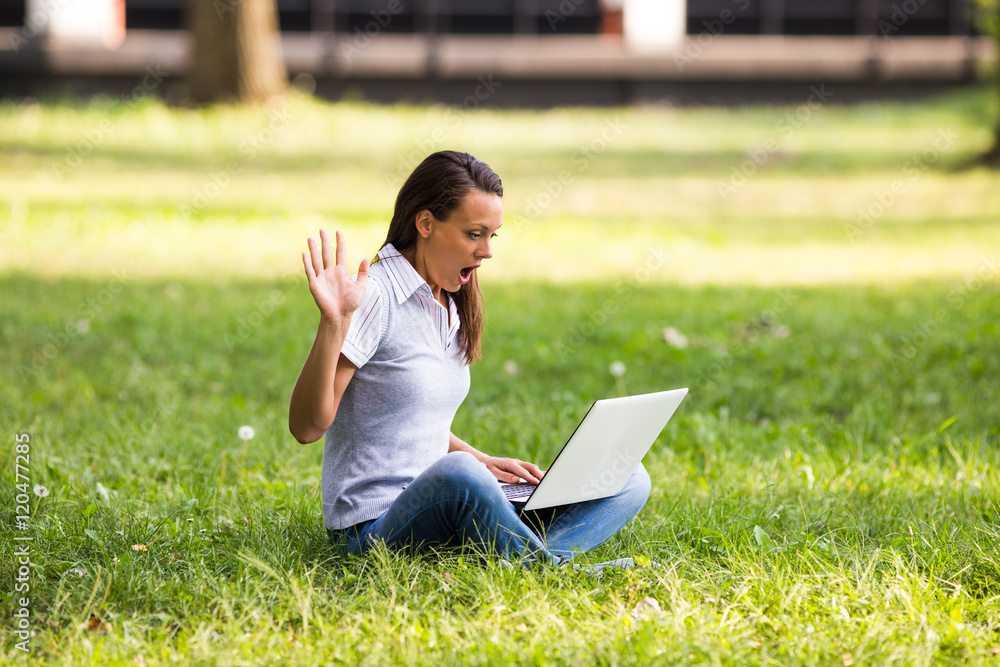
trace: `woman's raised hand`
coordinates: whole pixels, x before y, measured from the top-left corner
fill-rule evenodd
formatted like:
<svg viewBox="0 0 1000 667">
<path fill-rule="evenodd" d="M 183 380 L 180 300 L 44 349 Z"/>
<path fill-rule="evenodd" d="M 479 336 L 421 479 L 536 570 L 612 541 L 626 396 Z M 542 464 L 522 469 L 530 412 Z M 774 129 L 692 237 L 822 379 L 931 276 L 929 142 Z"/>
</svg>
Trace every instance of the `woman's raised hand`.
<svg viewBox="0 0 1000 667">
<path fill-rule="evenodd" d="M 324 320 L 341 324 L 359 307 L 367 285 L 369 269 L 368 259 L 361 260 L 356 281 L 352 280 L 346 268 L 346 250 L 342 232 L 336 230 L 336 262 L 334 263 L 328 236 L 325 230 L 320 229 L 321 251 L 318 251 L 312 237 L 308 238 L 309 255 L 302 253 L 303 262 L 310 290 Z"/>
</svg>

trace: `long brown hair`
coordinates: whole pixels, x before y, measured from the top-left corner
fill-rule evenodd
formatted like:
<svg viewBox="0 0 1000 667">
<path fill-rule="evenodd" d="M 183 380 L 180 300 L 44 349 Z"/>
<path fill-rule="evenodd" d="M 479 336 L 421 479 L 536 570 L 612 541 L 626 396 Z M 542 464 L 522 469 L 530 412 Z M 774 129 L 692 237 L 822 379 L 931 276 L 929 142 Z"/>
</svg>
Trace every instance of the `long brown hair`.
<svg viewBox="0 0 1000 667">
<path fill-rule="evenodd" d="M 428 156 L 417 166 L 404 183 L 397 196 L 393 215 L 383 247 L 390 243 L 401 252 L 415 246 L 417 237 L 415 218 L 422 210 L 427 210 L 438 220 L 447 221 L 454 210 L 459 207 L 467 194 L 474 189 L 502 197 L 503 191 L 500 177 L 486 164 L 468 153 L 452 151 L 439 151 Z M 467 365 L 481 359 L 481 339 L 484 317 L 484 305 L 475 270 L 469 281 L 456 292 L 450 294 L 456 305 L 460 320 L 460 337 Z"/>
</svg>

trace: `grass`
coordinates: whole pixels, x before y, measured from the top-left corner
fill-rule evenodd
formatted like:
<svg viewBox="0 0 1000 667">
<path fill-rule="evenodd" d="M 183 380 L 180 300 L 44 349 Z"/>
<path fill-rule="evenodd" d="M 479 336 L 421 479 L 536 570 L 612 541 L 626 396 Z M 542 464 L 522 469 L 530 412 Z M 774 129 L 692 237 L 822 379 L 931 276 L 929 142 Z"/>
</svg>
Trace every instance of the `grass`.
<svg viewBox="0 0 1000 667">
<path fill-rule="evenodd" d="M 16 649 L 17 557 L 5 548 L 0 568 L 11 592 L 2 602 L 3 659 L 45 664 L 495 664 L 992 664 L 1000 659 L 1000 432 L 997 240 L 998 176 L 956 168 L 988 143 L 994 96 L 979 90 L 916 104 L 827 105 L 788 135 L 779 127 L 792 108 L 509 111 L 458 115 L 439 107 L 377 107 L 290 100 L 287 126 L 250 157 L 245 147 L 272 122 L 267 110 L 175 110 L 146 101 L 114 116 L 114 130 L 94 135 L 111 102 L 4 104 L 0 106 L 0 412 L 8 433 L 3 470 L 5 543 L 30 534 L 30 654 Z M 393 196 L 414 155 L 447 145 L 465 148 L 489 161 L 504 178 L 506 222 L 482 278 L 488 306 L 487 341 L 453 431 L 484 450 L 547 463 L 593 399 L 687 385 L 692 391 L 645 461 L 655 483 L 639 519 L 593 555 L 597 560 L 627 554 L 664 564 L 595 578 L 562 570 L 510 572 L 471 553 L 335 555 L 325 542 L 320 507 L 321 445 L 297 445 L 285 427 L 288 395 L 315 332 L 315 308 L 298 272 L 303 240 L 321 225 L 345 229 L 353 263 L 378 248 Z M 16 530 L 15 441 L 17 433 L 30 434 L 28 529 Z M 752 150 L 774 137 L 780 147 L 733 193 L 719 194 Z M 897 193 L 869 225 L 858 214 L 895 186 Z M 626 127 L 600 151 L 592 143 L 610 123 Z M 929 159 L 939 128 L 958 137 Z M 664 339 L 668 326 L 687 336 L 682 348 Z M 607 370 L 613 360 L 629 368 L 620 383 Z M 244 423 L 257 431 L 245 444 L 236 435 Z M 58 170 L 89 146 L 76 168 Z M 436 127 L 446 130 L 440 145 L 428 141 Z"/>
</svg>

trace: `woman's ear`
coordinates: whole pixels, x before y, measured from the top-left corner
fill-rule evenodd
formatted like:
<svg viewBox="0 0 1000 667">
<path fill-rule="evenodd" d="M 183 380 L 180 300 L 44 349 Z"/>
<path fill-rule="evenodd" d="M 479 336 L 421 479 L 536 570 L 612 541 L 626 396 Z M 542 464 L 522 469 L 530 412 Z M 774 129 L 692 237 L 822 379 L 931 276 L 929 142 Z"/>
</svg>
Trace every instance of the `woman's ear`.
<svg viewBox="0 0 1000 667">
<path fill-rule="evenodd" d="M 430 211 L 425 209 L 421 211 L 416 215 L 415 222 L 416 230 L 421 237 L 426 239 L 430 236 L 433 222 L 433 216 Z"/>
</svg>

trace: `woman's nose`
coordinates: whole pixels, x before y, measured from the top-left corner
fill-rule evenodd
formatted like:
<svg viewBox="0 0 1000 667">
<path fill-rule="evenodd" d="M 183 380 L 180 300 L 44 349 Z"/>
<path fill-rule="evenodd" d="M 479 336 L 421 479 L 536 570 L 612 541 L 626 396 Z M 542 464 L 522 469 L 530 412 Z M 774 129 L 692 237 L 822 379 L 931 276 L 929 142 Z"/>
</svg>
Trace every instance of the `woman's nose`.
<svg viewBox="0 0 1000 667">
<path fill-rule="evenodd" d="M 490 259 L 493 255 L 490 241 L 486 240 L 481 246 L 478 253 L 479 256 L 484 259 Z"/>
</svg>

